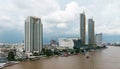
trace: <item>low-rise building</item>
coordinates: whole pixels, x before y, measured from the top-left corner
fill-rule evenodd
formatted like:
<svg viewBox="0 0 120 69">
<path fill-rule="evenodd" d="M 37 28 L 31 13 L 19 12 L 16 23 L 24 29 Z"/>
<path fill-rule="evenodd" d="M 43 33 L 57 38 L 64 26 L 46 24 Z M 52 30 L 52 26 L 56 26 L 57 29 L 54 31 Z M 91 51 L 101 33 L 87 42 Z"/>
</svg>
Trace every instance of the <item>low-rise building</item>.
<svg viewBox="0 0 120 69">
<path fill-rule="evenodd" d="M 96 45 L 98 46 L 102 46 L 103 41 L 102 40 L 102 33 L 98 33 L 100 34 L 96 34 L 95 39 Z"/>
<path fill-rule="evenodd" d="M 70 49 L 72 49 L 76 46 L 77 48 L 76 44 L 77 45 L 81 46 L 78 44 L 81 44 L 76 42 L 81 39 L 77 38 L 59 38 L 59 46 L 62 47 L 66 47 Z"/>
</svg>

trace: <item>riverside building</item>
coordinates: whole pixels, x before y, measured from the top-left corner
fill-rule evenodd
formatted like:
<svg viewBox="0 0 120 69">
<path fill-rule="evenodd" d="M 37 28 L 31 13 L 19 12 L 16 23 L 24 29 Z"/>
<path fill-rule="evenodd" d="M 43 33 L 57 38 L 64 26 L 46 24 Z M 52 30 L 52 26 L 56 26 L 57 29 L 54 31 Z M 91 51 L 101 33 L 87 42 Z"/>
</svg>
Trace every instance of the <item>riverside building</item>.
<svg viewBox="0 0 120 69">
<path fill-rule="evenodd" d="M 102 33 L 98 33 L 100 34 L 96 34 L 95 39 L 96 45 L 98 46 L 102 46 L 103 41 L 102 40 Z"/>
<path fill-rule="evenodd" d="M 95 43 L 95 41 L 94 38 L 95 40 L 94 36 L 95 38 L 94 33 L 94 22 L 92 18 L 90 19 L 88 19 L 88 44 L 90 45 L 94 45 Z"/>
<path fill-rule="evenodd" d="M 24 41 L 25 45 L 25 51 L 28 52 L 35 52 L 33 51 L 38 52 L 40 53 L 42 51 L 43 41 L 43 24 L 41 23 L 41 19 L 39 18 L 33 17 L 32 16 L 28 17 L 25 21 L 25 43 Z"/>
<path fill-rule="evenodd" d="M 72 49 L 75 47 L 78 48 L 80 48 L 81 40 L 80 39 L 76 37 L 77 38 L 59 38 L 59 47 L 62 47 Z"/>
<path fill-rule="evenodd" d="M 80 16 L 80 37 L 82 41 L 82 45 L 85 45 L 86 43 L 86 18 L 84 13 L 81 13 Z"/>
</svg>

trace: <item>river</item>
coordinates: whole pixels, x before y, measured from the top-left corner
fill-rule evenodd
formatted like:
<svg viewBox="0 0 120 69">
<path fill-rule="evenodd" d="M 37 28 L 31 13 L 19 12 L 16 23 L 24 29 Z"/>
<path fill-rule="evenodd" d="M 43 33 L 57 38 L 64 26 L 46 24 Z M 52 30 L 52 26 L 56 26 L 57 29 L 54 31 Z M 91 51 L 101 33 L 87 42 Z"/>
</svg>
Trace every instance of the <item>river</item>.
<svg viewBox="0 0 120 69">
<path fill-rule="evenodd" d="M 46 58 L 34 61 L 29 61 L 21 62 L 18 64 L 4 68 L 5 69 L 120 69 L 120 47 L 116 47 L 110 46 L 106 49 L 99 50 L 92 52 L 88 53 L 90 57 L 88 60 L 84 55 L 77 55 L 65 57 L 54 57 Z"/>
</svg>

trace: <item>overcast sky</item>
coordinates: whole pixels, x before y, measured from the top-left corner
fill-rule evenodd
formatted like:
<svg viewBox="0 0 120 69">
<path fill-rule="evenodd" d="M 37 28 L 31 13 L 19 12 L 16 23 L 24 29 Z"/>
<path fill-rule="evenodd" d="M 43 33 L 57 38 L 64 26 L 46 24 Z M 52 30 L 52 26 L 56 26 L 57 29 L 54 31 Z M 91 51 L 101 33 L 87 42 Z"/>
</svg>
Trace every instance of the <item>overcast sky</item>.
<svg viewBox="0 0 120 69">
<path fill-rule="evenodd" d="M 80 20 L 79 15 L 84 11 L 85 11 L 86 19 L 86 23 L 88 18 L 93 18 L 95 22 L 95 33 L 101 33 L 101 32 L 105 35 L 104 38 L 106 40 L 113 40 L 118 41 L 120 37 L 119 34 L 120 36 L 120 0 L 0 0 L 0 42 L 19 42 L 23 40 L 24 40 L 24 23 L 25 19 L 29 16 L 34 16 L 42 19 L 42 22 L 44 26 L 44 38 L 47 40 L 53 39 L 60 36 L 67 36 L 74 37 L 74 36 L 78 37 L 79 35 L 79 24 Z M 87 28 L 87 25 L 86 26 Z"/>
</svg>

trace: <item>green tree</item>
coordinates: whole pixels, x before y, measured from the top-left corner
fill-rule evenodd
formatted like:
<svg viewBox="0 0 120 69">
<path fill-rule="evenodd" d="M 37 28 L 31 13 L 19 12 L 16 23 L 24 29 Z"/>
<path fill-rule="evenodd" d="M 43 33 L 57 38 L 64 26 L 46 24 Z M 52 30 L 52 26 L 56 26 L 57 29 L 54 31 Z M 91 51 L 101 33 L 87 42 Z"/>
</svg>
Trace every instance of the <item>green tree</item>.
<svg viewBox="0 0 120 69">
<path fill-rule="evenodd" d="M 8 55 L 8 59 L 7 57 L 8 61 L 14 61 L 15 59 L 15 57 L 13 56 L 15 56 L 13 52 L 9 52 Z"/>
<path fill-rule="evenodd" d="M 46 49 L 45 51 L 45 55 L 48 56 L 48 57 L 53 55 L 53 52 L 50 50 Z"/>
</svg>

